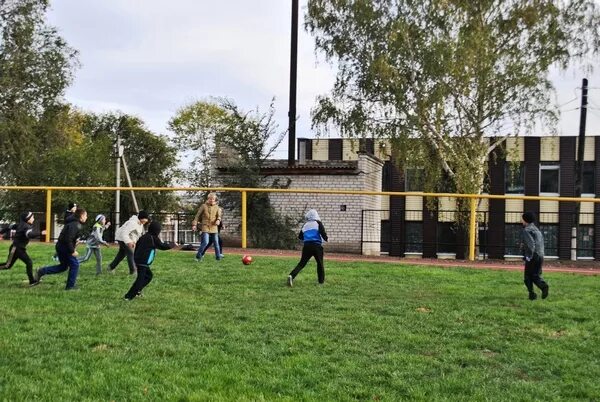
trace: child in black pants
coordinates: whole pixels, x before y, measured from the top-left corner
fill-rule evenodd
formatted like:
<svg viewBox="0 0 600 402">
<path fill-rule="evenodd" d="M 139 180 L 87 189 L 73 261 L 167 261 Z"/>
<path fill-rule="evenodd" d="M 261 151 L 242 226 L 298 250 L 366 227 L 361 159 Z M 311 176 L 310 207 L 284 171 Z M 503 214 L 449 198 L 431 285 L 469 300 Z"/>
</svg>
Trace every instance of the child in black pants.
<svg viewBox="0 0 600 402">
<path fill-rule="evenodd" d="M 523 240 L 523 251 L 525 264 L 524 271 L 524 282 L 529 293 L 529 300 L 534 300 L 538 297 L 533 288 L 534 283 L 542 292 L 542 299 L 547 299 L 549 292 L 549 286 L 541 276 L 545 250 L 544 249 L 544 241 L 543 236 L 539 229 L 533 224 L 536 219 L 535 213 L 530 212 L 525 212 L 522 216 L 522 220 L 523 230 L 522 234 Z"/>
<path fill-rule="evenodd" d="M 34 221 L 34 214 L 31 212 L 26 212 L 21 215 L 21 222 L 17 225 L 13 225 L 5 230 L 16 230 L 12 244 L 9 250 L 9 255 L 6 262 L 0 265 L 0 270 L 6 270 L 11 269 L 15 262 L 19 259 L 26 265 L 26 270 L 30 286 L 34 286 L 39 283 L 33 275 L 33 263 L 27 252 L 26 248 L 29 243 L 30 239 L 45 235 L 45 230 L 40 233 L 34 231 L 32 225 Z"/>
<path fill-rule="evenodd" d="M 150 267 L 155 257 L 156 249 L 167 250 L 173 248 L 176 244 L 166 243 L 162 242 L 159 237 L 161 226 L 159 222 L 154 221 L 150 223 L 147 233 L 140 237 L 135 246 L 134 259 L 137 269 L 137 277 L 130 289 L 124 297 L 124 299 L 129 301 L 142 294 L 142 290 L 151 282 L 153 275 Z"/>
<path fill-rule="evenodd" d="M 318 283 L 323 284 L 325 280 L 325 274 L 323 260 L 323 253 L 322 240 L 329 241 L 324 227 L 316 210 L 310 209 L 305 216 L 307 222 L 303 225 L 298 237 L 304 242 L 301 259 L 297 265 L 289 275 L 287 283 L 291 287 L 295 278 L 298 274 L 307 264 L 311 257 L 315 258 L 317 265 Z"/>
</svg>

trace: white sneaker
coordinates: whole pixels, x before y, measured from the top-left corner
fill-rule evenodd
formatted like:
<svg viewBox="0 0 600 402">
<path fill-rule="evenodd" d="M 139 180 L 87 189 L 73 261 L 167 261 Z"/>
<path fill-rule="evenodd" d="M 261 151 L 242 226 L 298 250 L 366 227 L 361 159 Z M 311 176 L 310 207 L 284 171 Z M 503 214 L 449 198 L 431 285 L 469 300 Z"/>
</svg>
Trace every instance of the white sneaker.
<svg viewBox="0 0 600 402">
<path fill-rule="evenodd" d="M 294 286 L 293 285 L 293 277 L 290 275 L 288 275 L 287 281 L 287 285 L 290 287 Z"/>
</svg>

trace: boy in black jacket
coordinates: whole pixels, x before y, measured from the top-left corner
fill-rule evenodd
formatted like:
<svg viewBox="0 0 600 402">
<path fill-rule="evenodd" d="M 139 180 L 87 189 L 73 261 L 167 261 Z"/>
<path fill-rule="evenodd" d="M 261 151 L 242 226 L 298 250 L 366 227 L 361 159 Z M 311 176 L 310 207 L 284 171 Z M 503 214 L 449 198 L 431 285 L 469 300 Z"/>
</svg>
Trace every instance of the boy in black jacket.
<svg viewBox="0 0 600 402">
<path fill-rule="evenodd" d="M 0 270 L 6 270 L 11 269 L 15 262 L 19 259 L 25 263 L 30 286 L 36 286 L 39 282 L 34 278 L 33 271 L 33 264 L 31 259 L 28 255 L 26 249 L 30 239 L 44 235 L 45 231 L 40 233 L 33 230 L 32 224 L 34 221 L 34 216 L 32 212 L 26 212 L 21 215 L 21 222 L 17 225 L 13 225 L 7 229 L 10 230 L 16 230 L 7 260 L 4 264 L 0 264 Z"/>
<path fill-rule="evenodd" d="M 77 288 L 75 286 L 79 268 L 79 262 L 77 258 L 78 254 L 76 250 L 77 241 L 81 234 L 82 228 L 82 224 L 86 222 L 87 218 L 87 212 L 82 208 L 77 208 L 74 214 L 76 218 L 64 226 L 59 236 L 56 246 L 56 250 L 60 264 L 53 266 L 49 266 L 38 269 L 36 279 L 39 280 L 43 275 L 50 274 L 55 274 L 66 271 L 68 267 L 69 271 L 66 287 L 66 290 L 71 290 Z"/>
<path fill-rule="evenodd" d="M 70 202 L 67 207 L 65 211 L 63 220 L 63 224 L 66 225 L 71 222 L 77 220 L 76 215 L 75 217 L 75 212 L 77 208 L 77 204 L 72 202 Z M 59 256 L 55 253 L 53 257 L 52 257 L 54 261 L 59 261 L 58 257 Z"/>
<path fill-rule="evenodd" d="M 132 286 L 124 297 L 124 299 L 129 301 L 141 295 L 143 289 L 152 281 L 153 274 L 149 267 L 153 262 L 155 257 L 156 249 L 167 250 L 173 248 L 176 244 L 162 242 L 159 237 L 161 226 L 159 222 L 154 221 L 150 223 L 147 233 L 140 237 L 135 246 L 134 259 L 137 270 L 137 276 Z"/>
</svg>

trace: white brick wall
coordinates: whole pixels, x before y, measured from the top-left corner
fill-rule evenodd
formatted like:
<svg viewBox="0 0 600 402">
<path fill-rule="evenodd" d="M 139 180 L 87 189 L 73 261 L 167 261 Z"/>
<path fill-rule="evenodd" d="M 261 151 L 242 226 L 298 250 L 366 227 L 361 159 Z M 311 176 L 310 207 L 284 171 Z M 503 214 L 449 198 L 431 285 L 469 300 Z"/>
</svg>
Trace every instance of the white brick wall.
<svg viewBox="0 0 600 402">
<path fill-rule="evenodd" d="M 296 220 L 301 220 L 308 209 L 313 208 L 317 210 L 327 231 L 330 241 L 324 245 L 326 250 L 333 251 L 372 254 L 379 254 L 379 243 L 368 244 L 361 250 L 362 210 L 378 210 L 382 208 L 381 196 L 347 195 L 300 193 L 270 193 L 271 205 L 279 212 Z M 278 179 L 281 183 L 285 183 L 287 179 L 291 179 L 290 189 L 310 189 L 372 191 L 381 191 L 382 173 L 383 162 L 365 154 L 359 154 L 357 171 L 352 171 L 347 174 L 293 175 L 288 176 L 280 175 L 268 176 L 264 187 L 268 187 L 274 181 Z M 240 235 L 236 230 L 240 222 L 239 213 L 226 212 L 224 221 L 226 228 L 223 232 L 224 238 L 234 239 L 239 241 Z M 368 235 L 370 239 L 379 239 L 381 229 L 380 222 L 363 229 L 371 231 Z M 300 230 L 301 222 L 297 227 L 293 228 L 295 232 Z M 340 210 L 345 206 L 345 211 Z M 248 215 L 253 212 L 248 210 Z"/>
</svg>

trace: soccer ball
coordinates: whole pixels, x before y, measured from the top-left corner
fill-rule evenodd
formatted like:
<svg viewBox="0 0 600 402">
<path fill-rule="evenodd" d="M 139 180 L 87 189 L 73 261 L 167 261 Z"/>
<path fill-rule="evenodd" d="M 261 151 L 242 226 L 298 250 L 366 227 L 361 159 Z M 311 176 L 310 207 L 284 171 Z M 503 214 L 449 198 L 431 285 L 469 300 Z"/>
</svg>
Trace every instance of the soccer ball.
<svg viewBox="0 0 600 402">
<path fill-rule="evenodd" d="M 242 258 L 242 263 L 245 265 L 250 265 L 252 262 L 252 257 L 249 255 L 244 255 Z"/>
</svg>

